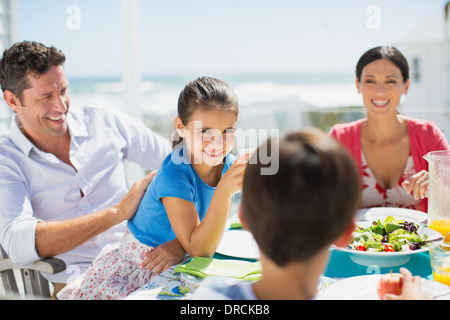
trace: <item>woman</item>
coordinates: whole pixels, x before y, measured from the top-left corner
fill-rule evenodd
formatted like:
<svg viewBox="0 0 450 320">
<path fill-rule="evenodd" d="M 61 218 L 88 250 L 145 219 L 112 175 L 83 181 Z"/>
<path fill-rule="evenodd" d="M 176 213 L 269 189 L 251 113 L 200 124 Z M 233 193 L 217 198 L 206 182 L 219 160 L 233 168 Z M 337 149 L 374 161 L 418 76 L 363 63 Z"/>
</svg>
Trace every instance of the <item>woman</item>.
<svg viewBox="0 0 450 320">
<path fill-rule="evenodd" d="M 397 109 L 400 103 L 401 96 L 407 94 L 410 84 L 408 63 L 399 50 L 394 47 L 379 46 L 369 50 L 361 56 L 356 68 L 356 84 L 358 91 L 363 97 L 363 102 L 367 112 L 367 117 L 347 124 L 336 124 L 329 133 L 346 146 L 353 156 L 360 169 L 361 179 L 361 208 L 384 206 L 409 208 L 427 212 L 428 178 L 427 163 L 423 156 L 430 151 L 450 149 L 448 142 L 442 132 L 433 122 L 411 118 L 400 114 Z"/>
</svg>

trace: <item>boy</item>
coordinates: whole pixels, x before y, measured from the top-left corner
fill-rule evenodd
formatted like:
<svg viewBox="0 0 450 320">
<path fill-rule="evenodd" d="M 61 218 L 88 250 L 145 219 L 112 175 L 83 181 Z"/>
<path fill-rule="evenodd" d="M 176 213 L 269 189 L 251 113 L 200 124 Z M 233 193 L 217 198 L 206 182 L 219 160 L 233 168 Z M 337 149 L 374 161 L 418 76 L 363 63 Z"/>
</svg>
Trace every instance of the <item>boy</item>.
<svg viewBox="0 0 450 320">
<path fill-rule="evenodd" d="M 232 282 L 224 279 L 206 279 L 194 295 L 193 299 L 234 299 L 239 300 L 312 299 L 316 296 L 318 279 L 328 261 L 330 244 L 345 245 L 350 238 L 355 226 L 353 219 L 357 208 L 359 197 L 359 176 L 353 160 L 340 144 L 318 129 L 310 128 L 289 133 L 283 139 L 273 138 L 260 146 L 250 159 L 245 172 L 239 216 L 244 227 L 252 233 L 260 249 L 260 259 L 262 266 L 262 279 L 255 283 Z M 265 161 L 263 150 L 279 150 L 279 171 L 272 175 L 262 175 L 260 169 L 271 165 Z M 271 145 L 279 144 L 278 148 Z"/>
</svg>

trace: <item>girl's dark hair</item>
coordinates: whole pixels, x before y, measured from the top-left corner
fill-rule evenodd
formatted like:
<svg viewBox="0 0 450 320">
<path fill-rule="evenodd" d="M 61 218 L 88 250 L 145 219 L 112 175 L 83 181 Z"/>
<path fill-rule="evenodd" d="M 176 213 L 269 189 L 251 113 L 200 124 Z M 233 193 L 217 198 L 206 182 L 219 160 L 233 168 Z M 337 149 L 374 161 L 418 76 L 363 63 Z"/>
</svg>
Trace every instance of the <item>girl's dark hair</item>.
<svg viewBox="0 0 450 320">
<path fill-rule="evenodd" d="M 218 79 L 204 76 L 188 83 L 180 93 L 178 101 L 178 116 L 184 125 L 187 125 L 191 118 L 194 112 L 200 108 L 203 110 L 209 110 L 216 108 L 233 112 L 238 116 L 239 109 L 236 95 L 228 84 Z M 174 129 L 171 139 L 174 146 L 181 142 L 181 139 Z"/>
<path fill-rule="evenodd" d="M 258 148 L 252 155 L 245 170 L 241 203 L 242 215 L 261 251 L 279 266 L 284 266 L 290 262 L 299 262 L 307 260 L 314 256 L 321 250 L 327 248 L 338 239 L 351 224 L 359 203 L 360 185 L 359 174 L 353 159 L 341 144 L 317 128 L 306 128 L 289 133 L 282 139 L 272 138 Z M 278 144 L 279 170 L 275 174 L 269 175 L 261 174 L 261 168 L 270 167 L 264 150 L 276 150 L 275 144 Z M 278 155 L 271 151 L 270 160 Z"/>
<path fill-rule="evenodd" d="M 390 46 L 378 46 L 367 51 L 361 56 L 357 64 L 356 69 L 356 76 L 359 82 L 361 80 L 361 76 L 363 68 L 368 64 L 374 61 L 382 59 L 387 59 L 394 63 L 400 70 L 405 83 L 409 78 L 409 67 L 408 63 L 406 59 L 403 55 L 396 47 Z"/>
<path fill-rule="evenodd" d="M 47 72 L 51 66 L 56 66 L 63 65 L 65 61 L 65 56 L 63 52 L 58 50 L 54 46 L 48 47 L 38 42 L 28 41 L 23 41 L 15 44 L 4 51 L 2 59 L 0 61 L 0 84 L 3 92 L 8 90 L 21 100 L 23 91 L 30 87 L 27 76 L 31 74 L 34 76 L 38 76 Z"/>
</svg>

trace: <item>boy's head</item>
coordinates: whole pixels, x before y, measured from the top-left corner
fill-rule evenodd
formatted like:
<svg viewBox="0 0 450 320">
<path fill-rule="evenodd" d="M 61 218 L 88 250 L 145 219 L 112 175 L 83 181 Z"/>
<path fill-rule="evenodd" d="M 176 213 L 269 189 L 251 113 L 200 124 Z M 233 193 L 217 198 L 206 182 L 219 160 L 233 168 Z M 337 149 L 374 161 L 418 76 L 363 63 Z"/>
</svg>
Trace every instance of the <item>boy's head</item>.
<svg viewBox="0 0 450 320">
<path fill-rule="evenodd" d="M 290 262 L 301 262 L 309 259 L 325 248 L 334 243 L 351 225 L 358 203 L 360 182 L 358 172 L 352 158 L 340 144 L 320 130 L 310 128 L 289 133 L 283 139 L 273 138 L 267 141 L 252 155 L 245 171 L 240 212 L 243 221 L 252 234 L 264 254 L 281 267 Z M 258 157 L 260 148 L 267 150 L 279 150 L 279 171 L 273 175 L 261 175 L 261 168 L 270 165 Z M 278 143 L 280 148 L 271 148 L 273 143 Z"/>
</svg>

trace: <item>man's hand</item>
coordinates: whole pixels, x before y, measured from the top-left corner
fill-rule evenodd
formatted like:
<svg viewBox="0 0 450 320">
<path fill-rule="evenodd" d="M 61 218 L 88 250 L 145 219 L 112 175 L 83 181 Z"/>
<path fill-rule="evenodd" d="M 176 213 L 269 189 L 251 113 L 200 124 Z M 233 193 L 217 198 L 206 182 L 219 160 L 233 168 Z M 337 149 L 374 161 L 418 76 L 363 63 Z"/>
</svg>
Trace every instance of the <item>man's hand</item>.
<svg viewBox="0 0 450 320">
<path fill-rule="evenodd" d="M 122 200 L 116 207 L 118 215 L 118 218 L 120 221 L 129 220 L 133 218 L 146 191 L 149 185 L 155 176 L 157 171 L 153 171 L 141 179 L 136 181 Z"/>
<path fill-rule="evenodd" d="M 144 261 L 140 264 L 140 268 L 143 269 L 146 267 L 151 270 L 158 274 L 166 270 L 172 266 L 181 263 L 186 253 L 185 249 L 181 245 L 177 238 L 152 249 L 146 253 L 146 257 Z"/>
</svg>

